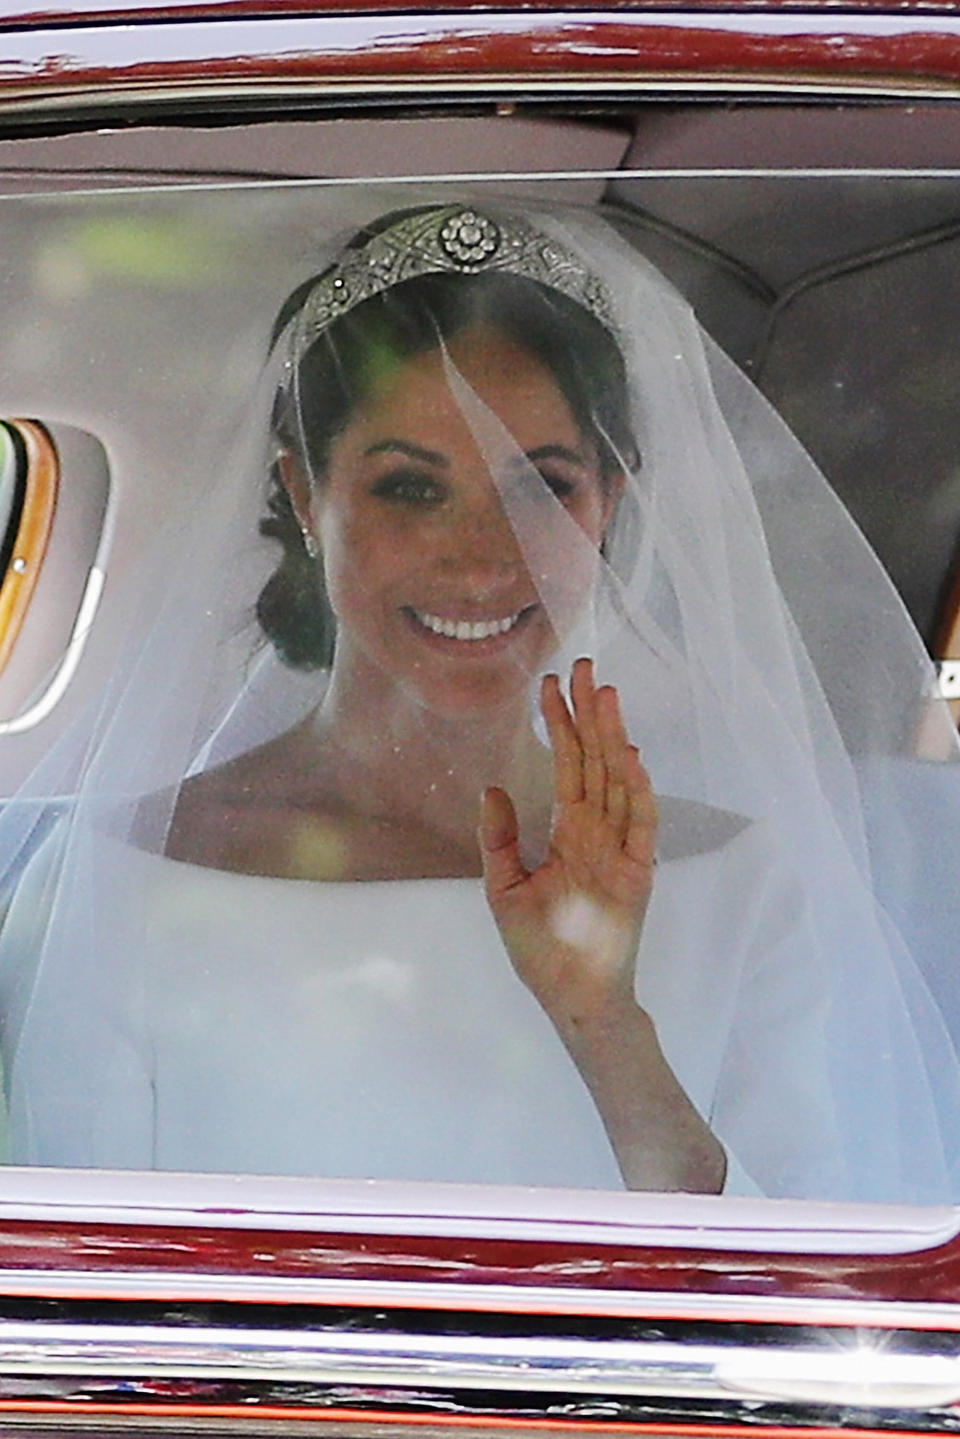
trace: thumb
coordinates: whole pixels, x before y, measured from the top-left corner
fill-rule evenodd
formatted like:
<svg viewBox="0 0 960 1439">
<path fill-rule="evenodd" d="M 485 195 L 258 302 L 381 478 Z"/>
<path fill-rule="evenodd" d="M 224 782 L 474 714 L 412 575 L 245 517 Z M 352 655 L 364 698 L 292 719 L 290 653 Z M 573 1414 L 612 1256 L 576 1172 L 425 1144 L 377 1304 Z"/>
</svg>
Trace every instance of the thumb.
<svg viewBox="0 0 960 1439">
<path fill-rule="evenodd" d="M 479 839 L 485 885 L 488 897 L 492 901 L 524 882 L 528 877 L 528 872 L 520 859 L 518 839 L 518 826 L 515 808 L 507 792 L 498 786 L 485 789 L 482 797 Z"/>
</svg>

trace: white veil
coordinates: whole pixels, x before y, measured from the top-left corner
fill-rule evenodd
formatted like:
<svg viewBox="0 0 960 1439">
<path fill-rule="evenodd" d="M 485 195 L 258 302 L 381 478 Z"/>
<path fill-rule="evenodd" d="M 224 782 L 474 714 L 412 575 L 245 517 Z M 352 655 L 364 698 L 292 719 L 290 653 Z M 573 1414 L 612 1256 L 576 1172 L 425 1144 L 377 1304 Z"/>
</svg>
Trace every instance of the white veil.
<svg viewBox="0 0 960 1439">
<path fill-rule="evenodd" d="M 788 876 L 809 938 L 806 960 L 819 985 L 827 1076 L 843 1172 L 798 1192 L 845 1199 L 939 1203 L 960 1196 L 960 1065 L 923 966 L 898 918 L 911 907 L 874 886 L 877 858 L 906 885 L 911 877 L 918 733 L 937 731 L 944 770 L 958 759 L 955 731 L 933 691 L 933 668 L 889 579 L 822 475 L 762 396 L 703 333 L 682 297 L 605 223 L 589 213 L 498 209 L 478 204 L 497 235 L 530 225 L 574 280 L 558 287 L 567 304 L 588 275 L 594 316 L 613 327 L 625 361 L 631 424 L 640 464 L 610 434 L 627 481 L 600 557 L 447 354 L 448 384 L 485 458 L 542 603 L 561 635 L 566 659 L 590 648 L 602 681 L 615 683 L 657 792 L 688 803 L 664 806 L 663 860 L 697 849 L 718 811 L 755 822 L 767 832 L 772 871 Z M 322 694 L 324 671 L 292 672 L 251 639 L 250 616 L 276 551 L 257 536 L 265 502 L 265 444 L 278 390 L 297 401 L 298 366 L 309 340 L 303 303 L 295 305 L 245 411 L 226 416 L 199 463 L 195 503 L 168 521 L 138 565 L 139 606 L 106 684 L 25 782 L 0 818 L 0 854 L 8 892 L 33 919 L 1 957 L 2 1040 L 15 1161 L 82 1164 L 96 1147 L 98 1085 L 140 1061 L 129 1016 L 113 1025 L 110 994 L 98 966 L 113 901 L 98 859 L 103 836 L 161 856 L 182 781 L 294 723 Z M 557 577 L 578 564 L 597 570 L 592 602 L 574 625 L 553 590 Z M 85 1057 L 66 1095 L 42 1060 L 63 1046 Z M 343 237 L 316 238 L 316 276 L 337 257 Z M 130 1133 L 130 1162 L 151 1165 L 149 1136 Z M 44 1137 L 53 1110 L 64 1142 L 56 1154 Z M 91 1011 L 104 1019 L 95 1045 L 83 1029 Z M 960 832 L 954 814 L 943 844 Z M 368 219 L 386 207 L 370 199 Z"/>
</svg>

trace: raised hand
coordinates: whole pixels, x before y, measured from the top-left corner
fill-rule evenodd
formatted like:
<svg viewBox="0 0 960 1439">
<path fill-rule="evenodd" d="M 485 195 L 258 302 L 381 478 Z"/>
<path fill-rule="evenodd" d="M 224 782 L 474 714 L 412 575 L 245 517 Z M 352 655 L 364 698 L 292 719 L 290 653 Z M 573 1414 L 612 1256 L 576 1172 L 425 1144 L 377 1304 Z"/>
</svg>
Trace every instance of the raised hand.
<svg viewBox="0 0 960 1439">
<path fill-rule="evenodd" d="M 649 779 L 625 730 L 615 688 L 595 685 L 591 661 L 582 658 L 574 664 L 571 679 L 572 714 L 555 675 L 544 677 L 540 702 L 553 753 L 555 803 L 548 853 L 542 864 L 530 872 L 521 861 L 515 808 L 504 789 L 489 789 L 483 799 L 481 842 L 487 898 L 515 968 L 566 1038 L 567 1029 L 632 997 L 634 958 L 654 876 L 657 813 Z"/>
<path fill-rule="evenodd" d="M 653 883 L 657 813 L 648 777 L 625 732 L 615 689 L 595 686 L 590 660 L 577 660 L 571 676 L 572 715 L 554 675 L 545 678 L 540 701 L 553 749 L 555 802 L 548 855 L 532 872 L 521 862 L 515 809 L 504 789 L 490 789 L 484 795 L 480 837 L 487 897 L 515 969 L 548 1014 L 593 1097 L 628 1188 L 719 1192 L 724 1185 L 725 1153 L 678 1082 L 663 1055 L 652 1019 L 635 1001 L 633 978 L 637 947 Z"/>
</svg>

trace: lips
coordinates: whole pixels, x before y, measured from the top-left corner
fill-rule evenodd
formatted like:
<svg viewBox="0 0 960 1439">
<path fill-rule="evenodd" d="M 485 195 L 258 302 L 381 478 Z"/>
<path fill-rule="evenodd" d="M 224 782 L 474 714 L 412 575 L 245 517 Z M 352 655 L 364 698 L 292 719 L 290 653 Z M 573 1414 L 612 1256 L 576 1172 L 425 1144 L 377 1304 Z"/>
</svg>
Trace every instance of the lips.
<svg viewBox="0 0 960 1439">
<path fill-rule="evenodd" d="M 457 619 L 411 608 L 407 611 L 422 627 L 435 635 L 462 642 L 473 643 L 491 639 L 507 633 L 515 627 L 530 607 L 505 616 L 474 620 Z"/>
</svg>

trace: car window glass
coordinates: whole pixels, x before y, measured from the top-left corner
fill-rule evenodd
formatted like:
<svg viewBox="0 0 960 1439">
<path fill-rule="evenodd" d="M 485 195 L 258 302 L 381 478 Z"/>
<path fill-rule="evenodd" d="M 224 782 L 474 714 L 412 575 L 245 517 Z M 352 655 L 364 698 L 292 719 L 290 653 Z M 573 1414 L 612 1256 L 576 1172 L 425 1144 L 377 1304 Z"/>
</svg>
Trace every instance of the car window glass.
<svg viewBox="0 0 960 1439">
<path fill-rule="evenodd" d="M 536 185 L 302 186 L 7 197 L 0 212 L 6 282 L 21 301 L 1 340 L 4 412 L 43 415 L 91 476 L 71 552 L 71 626 L 94 568 L 107 577 L 87 648 L 57 706 L 3 744 L 2 856 L 16 881 L 0 956 L 0 1042 L 7 1067 L 13 1159 L 48 1164 L 612 1189 L 629 1186 L 793 1198 L 939 1202 L 956 1197 L 950 1142 L 958 1003 L 948 960 L 954 903 L 913 834 L 956 824 L 954 739 L 920 643 L 857 526 L 876 544 L 929 641 L 949 550 L 942 518 L 953 496 L 952 321 L 946 303 L 953 191 L 947 183 L 757 180 L 612 178 L 600 213 L 557 210 L 551 184 Z M 777 274 L 751 231 L 790 206 L 822 216 L 817 244 Z M 658 822 L 639 760 L 579 659 L 587 652 L 615 686 L 661 805 Z M 837 253 L 891 252 L 777 298 L 824 263 L 819 244 L 848 215 Z M 571 807 L 559 889 L 545 875 L 558 793 Z M 916 244 L 899 228 L 914 196 L 937 243 Z M 484 811 L 487 893 L 476 839 L 480 792 L 496 788 Z M 854 1152 L 876 1104 L 897 1118 Z M 511 900 L 539 872 L 545 905 Z M 490 900 L 493 870 L 508 851 L 499 907 Z M 727 207 L 722 237 L 693 223 L 718 212 Z M 665 1124 L 635 1098 L 648 1083 Z M 524 847 L 514 856 L 508 790 Z M 573 766 L 555 773 L 545 740 Z"/>
</svg>

